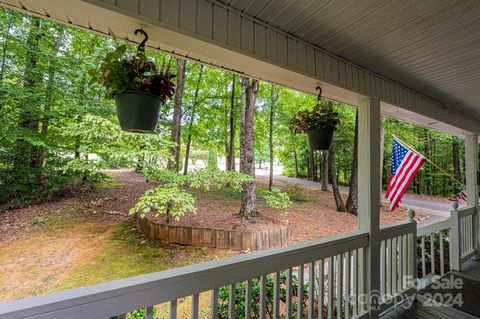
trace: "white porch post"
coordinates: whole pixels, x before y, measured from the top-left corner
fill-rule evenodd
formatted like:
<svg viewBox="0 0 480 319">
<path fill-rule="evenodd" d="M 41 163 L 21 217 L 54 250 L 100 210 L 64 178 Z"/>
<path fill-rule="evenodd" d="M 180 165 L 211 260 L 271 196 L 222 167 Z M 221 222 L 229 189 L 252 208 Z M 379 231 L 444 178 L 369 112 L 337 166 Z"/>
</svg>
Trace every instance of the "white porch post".
<svg viewBox="0 0 480 319">
<path fill-rule="evenodd" d="M 358 127 L 359 139 L 359 159 L 358 163 L 359 197 L 358 210 L 359 208 L 359 228 L 369 232 L 369 247 L 366 254 L 366 270 L 365 268 L 366 279 L 365 286 L 367 294 L 370 294 L 372 303 L 366 306 L 371 318 L 378 318 L 379 312 L 380 266 L 380 242 L 378 238 L 380 219 L 380 173 L 379 169 L 380 165 L 380 100 L 372 98 L 367 98 L 361 102 L 358 108 L 359 114 L 359 123 Z"/>
<path fill-rule="evenodd" d="M 474 244 L 477 252 L 477 258 L 479 258 L 478 249 L 480 245 L 478 236 L 479 232 L 478 199 L 479 201 L 478 192 L 478 183 L 477 179 L 478 161 L 478 135 L 466 135 L 465 138 L 465 171 L 466 181 L 467 203 L 467 207 L 477 207 L 477 211 L 475 215 L 474 214 L 473 225 Z M 460 234 L 461 237 L 465 234 Z"/>
</svg>

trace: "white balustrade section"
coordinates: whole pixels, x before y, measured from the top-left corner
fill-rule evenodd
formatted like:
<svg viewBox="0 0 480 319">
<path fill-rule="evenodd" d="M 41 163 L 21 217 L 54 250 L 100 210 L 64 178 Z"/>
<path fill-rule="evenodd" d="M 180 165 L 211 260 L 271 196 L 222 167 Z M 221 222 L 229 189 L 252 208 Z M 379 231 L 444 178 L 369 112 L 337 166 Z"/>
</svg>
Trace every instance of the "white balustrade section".
<svg viewBox="0 0 480 319">
<path fill-rule="evenodd" d="M 179 314 L 179 308 L 185 299 L 191 302 L 191 313 L 188 317 L 199 318 L 200 314 L 216 319 L 220 317 L 235 318 L 240 303 L 245 306 L 245 318 L 292 318 L 296 313 L 296 318 L 351 318 L 365 316 L 366 304 L 360 300 L 365 294 L 366 281 L 365 272 L 366 250 L 369 240 L 368 232 L 362 231 L 355 232 L 293 245 L 194 265 L 66 291 L 0 304 L 0 318 L 5 319 L 30 318 L 41 319 L 68 319 L 108 318 L 114 316 L 118 318 L 126 318 L 128 313 L 143 308 L 147 318 L 152 318 L 157 305 L 169 303 L 169 307 L 161 307 L 169 312 L 161 314 L 170 318 L 179 318 L 186 315 Z M 199 308 L 204 304 L 198 301 L 206 295 L 211 299 L 207 310 Z M 220 299 L 221 290 L 227 296 L 228 300 Z M 259 285 L 260 289 L 255 292 L 254 283 Z"/>
<path fill-rule="evenodd" d="M 390 225 L 385 225 L 381 227 L 379 235 L 380 245 L 380 304 L 383 310 L 393 306 L 397 303 L 414 294 L 415 291 L 413 278 L 416 278 L 416 239 L 417 223 L 413 220 L 414 214 L 413 210 L 407 211 L 408 220 L 404 222 L 400 222 Z"/>
</svg>

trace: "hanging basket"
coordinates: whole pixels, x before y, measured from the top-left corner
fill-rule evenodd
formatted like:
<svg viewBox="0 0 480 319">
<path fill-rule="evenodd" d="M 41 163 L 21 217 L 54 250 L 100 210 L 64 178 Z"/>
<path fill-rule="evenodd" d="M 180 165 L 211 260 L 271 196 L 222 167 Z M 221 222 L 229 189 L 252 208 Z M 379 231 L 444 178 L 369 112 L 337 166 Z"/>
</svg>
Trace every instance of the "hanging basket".
<svg viewBox="0 0 480 319">
<path fill-rule="evenodd" d="M 307 135 L 308 145 L 311 150 L 327 150 L 329 149 L 332 142 L 333 136 L 335 130 L 333 129 L 313 129 L 315 130 L 310 130 L 306 132 Z"/>
<path fill-rule="evenodd" d="M 115 95 L 115 99 L 117 108 L 117 113 L 122 130 L 130 132 L 150 133 L 155 131 L 159 115 L 160 108 L 162 104 L 161 100 L 153 96 L 134 92 L 136 93 L 124 93 Z"/>
</svg>

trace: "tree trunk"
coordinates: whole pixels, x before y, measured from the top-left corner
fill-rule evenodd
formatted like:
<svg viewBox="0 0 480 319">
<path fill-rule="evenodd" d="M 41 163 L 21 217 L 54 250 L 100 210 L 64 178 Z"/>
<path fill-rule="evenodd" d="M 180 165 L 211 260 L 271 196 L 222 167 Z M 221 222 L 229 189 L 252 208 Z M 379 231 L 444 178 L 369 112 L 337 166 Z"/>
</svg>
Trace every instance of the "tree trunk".
<svg viewBox="0 0 480 319">
<path fill-rule="evenodd" d="M 332 183 L 332 187 L 335 201 L 336 205 L 337 211 L 341 212 L 345 212 L 346 210 L 338 187 L 337 178 L 337 177 L 334 148 L 334 143 L 332 143 L 329 149 L 329 155 L 328 159 L 329 173 Z"/>
<path fill-rule="evenodd" d="M 4 40 L 2 44 L 2 58 L 0 68 L 0 110 L 2 109 L 3 105 L 3 95 L 4 97 L 3 88 L 3 81 L 5 73 L 6 56 L 8 45 L 8 41 L 9 33 L 12 25 L 12 21 L 13 20 L 9 19 L 3 36 Z"/>
<path fill-rule="evenodd" d="M 233 75 L 232 80 L 232 85 L 230 103 L 229 134 L 230 132 L 229 144 L 229 148 L 228 155 L 226 161 L 226 169 L 231 171 L 235 171 L 236 167 L 235 166 L 235 129 L 236 131 L 235 122 L 235 95 L 236 77 L 237 76 Z"/>
<path fill-rule="evenodd" d="M 356 112 L 355 128 L 354 135 L 354 146 L 352 163 L 351 172 L 351 178 L 349 188 L 349 193 L 346 204 L 346 210 L 350 213 L 356 215 L 358 214 L 358 109 Z"/>
<path fill-rule="evenodd" d="M 459 145 L 458 138 L 454 136 L 453 138 L 452 136 L 452 143 L 453 163 L 454 175 L 457 180 L 461 181 L 461 171 L 460 162 Z M 454 190 L 455 194 L 459 192 L 460 190 L 456 182 L 454 182 Z"/>
<path fill-rule="evenodd" d="M 177 81 L 175 95 L 175 100 L 173 116 L 172 120 L 171 141 L 175 143 L 175 146 L 171 147 L 170 152 L 173 159 L 169 159 L 167 166 L 172 171 L 178 172 L 180 168 L 180 148 L 181 128 L 182 106 L 182 100 L 184 85 L 184 78 L 185 74 L 186 60 L 181 59 L 177 57 Z"/>
<path fill-rule="evenodd" d="M 258 91 L 258 80 L 251 80 L 242 76 L 242 103 L 241 112 L 242 116 L 241 121 L 241 139 L 240 143 L 241 147 L 240 158 L 240 164 L 241 172 L 255 178 L 254 155 L 254 111 L 256 95 Z M 243 186 L 244 193 L 239 214 L 242 218 L 254 217 L 258 215 L 256 204 L 256 182 L 254 181 Z"/>
<path fill-rule="evenodd" d="M 60 31 L 57 35 L 56 39 L 51 55 L 48 68 L 48 80 L 46 89 L 45 104 L 43 114 L 41 129 L 41 133 L 45 141 L 48 134 L 48 128 L 49 124 L 51 107 L 53 102 L 53 97 L 55 81 L 56 69 L 56 60 L 58 52 L 62 44 L 62 34 Z M 43 167 L 45 160 L 45 147 L 41 147 L 38 149 L 35 167 Z"/>
<path fill-rule="evenodd" d="M 23 104 L 20 113 L 20 121 L 19 126 L 24 129 L 34 133 L 38 132 L 39 125 L 38 112 L 35 94 L 35 86 L 40 82 L 42 77 L 37 69 L 38 59 L 38 48 L 41 37 L 41 20 L 36 17 L 31 17 L 29 36 L 27 40 L 27 49 L 24 78 L 24 90 L 26 94 L 23 100 Z M 36 162 L 37 148 L 33 147 L 29 142 L 23 141 L 18 141 L 15 153 L 15 158 L 14 162 L 16 167 L 36 167 Z"/>
<path fill-rule="evenodd" d="M 321 189 L 323 191 L 328 191 L 328 151 L 326 150 L 322 150 L 322 155 L 321 174 L 322 174 L 321 181 L 322 184 Z"/>
<path fill-rule="evenodd" d="M 273 126 L 274 122 L 275 102 L 276 98 L 275 97 L 275 88 L 273 84 L 271 85 L 270 104 L 269 125 L 269 190 L 271 190 L 273 186 L 273 170 L 274 160 L 273 139 Z"/>
<path fill-rule="evenodd" d="M 192 106 L 189 122 L 189 127 L 186 146 L 184 165 L 184 175 L 188 175 L 188 164 L 190 152 L 192 137 L 193 122 L 194 122 L 195 113 L 198 102 L 198 96 L 201 84 L 202 77 L 204 68 L 204 65 L 201 65 L 197 81 L 197 85 L 195 90 L 193 103 Z"/>
<path fill-rule="evenodd" d="M 433 196 L 433 190 L 431 176 L 431 165 L 427 162 L 424 167 L 425 167 L 425 191 L 427 195 L 432 196 Z M 430 157 L 430 137 L 428 132 L 427 129 L 423 129 L 424 135 L 424 156 L 428 158 Z"/>
</svg>

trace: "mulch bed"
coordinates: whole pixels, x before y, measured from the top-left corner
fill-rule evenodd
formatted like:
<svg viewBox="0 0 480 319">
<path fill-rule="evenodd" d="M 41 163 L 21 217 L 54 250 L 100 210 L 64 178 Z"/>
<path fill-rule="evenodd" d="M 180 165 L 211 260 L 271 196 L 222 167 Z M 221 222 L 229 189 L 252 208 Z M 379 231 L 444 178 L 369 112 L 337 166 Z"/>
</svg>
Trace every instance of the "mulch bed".
<svg viewBox="0 0 480 319">
<path fill-rule="evenodd" d="M 332 192 L 322 192 L 319 188 L 311 187 L 303 187 L 302 191 L 309 201 L 296 201 L 291 208 L 285 211 L 267 207 L 259 196 L 258 209 L 260 214 L 257 218 L 246 220 L 237 217 L 240 209 L 241 195 L 222 190 L 216 190 L 209 192 L 204 192 L 193 190 L 187 190 L 195 194 L 196 200 L 197 214 L 186 214 L 179 222 L 173 221 L 174 225 L 236 230 L 262 230 L 276 228 L 280 225 L 292 225 L 292 243 L 357 230 L 357 217 L 351 214 L 336 211 Z M 128 212 L 142 194 L 148 189 L 157 186 L 156 182 L 147 183 L 143 176 L 130 170 L 111 170 L 114 177 L 114 183 L 91 191 L 79 192 L 70 197 L 0 213 L 0 245 L 18 237 L 35 227 L 36 221 L 40 222 L 52 214 L 62 212 L 76 206 L 76 213 L 100 222 L 105 221 L 122 221 L 129 218 Z M 399 208 L 394 212 L 388 212 L 386 208 L 382 208 L 381 219 L 381 224 L 388 224 L 407 219 L 405 209 Z M 257 187 L 265 189 L 269 180 L 263 178 L 257 178 Z M 290 186 L 286 183 L 275 181 L 274 186 L 285 190 Z M 160 218 L 156 222 L 163 222 Z"/>
</svg>

